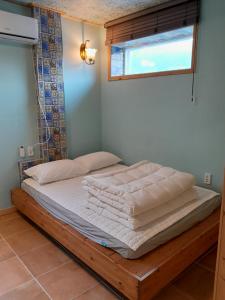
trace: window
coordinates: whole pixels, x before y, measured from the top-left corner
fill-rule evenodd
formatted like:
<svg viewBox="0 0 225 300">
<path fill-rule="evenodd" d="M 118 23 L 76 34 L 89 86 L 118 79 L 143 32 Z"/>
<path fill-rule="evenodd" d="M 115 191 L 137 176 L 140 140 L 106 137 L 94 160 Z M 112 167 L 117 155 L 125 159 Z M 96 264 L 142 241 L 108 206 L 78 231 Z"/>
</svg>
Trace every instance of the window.
<svg viewBox="0 0 225 300">
<path fill-rule="evenodd" d="M 141 38 L 116 44 L 110 44 L 110 60 L 109 79 L 113 80 L 134 78 L 139 77 L 156 76 L 163 75 L 188 73 L 193 72 L 194 64 L 195 25 L 184 27 L 178 29 Z"/>
</svg>

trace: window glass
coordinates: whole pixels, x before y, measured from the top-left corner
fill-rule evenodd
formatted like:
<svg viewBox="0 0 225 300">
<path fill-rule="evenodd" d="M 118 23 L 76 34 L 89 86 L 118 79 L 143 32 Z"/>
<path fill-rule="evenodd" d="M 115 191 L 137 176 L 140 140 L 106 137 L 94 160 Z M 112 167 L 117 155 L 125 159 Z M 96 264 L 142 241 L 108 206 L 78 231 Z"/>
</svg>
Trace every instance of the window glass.
<svg viewBox="0 0 225 300">
<path fill-rule="evenodd" d="M 187 70 L 192 68 L 192 60 L 194 33 L 194 26 L 191 26 L 183 28 L 164 33 L 159 34 L 114 45 L 111 46 L 111 76 L 121 76 L 141 74 L 173 71 L 182 70 Z"/>
</svg>

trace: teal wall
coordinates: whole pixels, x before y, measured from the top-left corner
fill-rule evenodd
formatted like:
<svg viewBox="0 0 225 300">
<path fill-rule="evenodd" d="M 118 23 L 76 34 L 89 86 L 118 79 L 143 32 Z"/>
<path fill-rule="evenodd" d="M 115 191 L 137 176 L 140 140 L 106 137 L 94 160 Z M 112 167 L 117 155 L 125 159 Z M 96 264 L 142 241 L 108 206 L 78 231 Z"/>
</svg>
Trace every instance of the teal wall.
<svg viewBox="0 0 225 300">
<path fill-rule="evenodd" d="M 26 16 L 31 16 L 31 9 L 27 7 L 19 5 L 14 4 L 4 0 L 1 0 L 0 3 L 0 10 L 2 10 L 12 13 L 20 14 Z"/>
<path fill-rule="evenodd" d="M 74 21 L 63 18 L 62 21 L 64 55 L 64 72 L 65 94 L 66 115 L 67 133 L 68 148 L 70 157 L 74 157 L 80 154 L 92 152 L 100 150 L 101 146 L 101 117 L 100 94 L 100 56 L 97 52 L 96 64 L 92 66 L 85 64 L 80 57 L 80 46 L 82 42 L 82 24 Z M 100 27 L 84 24 L 84 39 L 90 39 L 91 43 L 90 46 L 99 49 L 101 40 L 101 32 Z"/>
<path fill-rule="evenodd" d="M 32 58 L 32 48 L 29 46 L 4 42 L 0 40 L 0 137 L 1 142 L 0 153 L 0 209 L 11 206 L 10 199 L 10 189 L 15 186 L 19 186 L 19 176 L 17 167 L 18 155 L 18 147 L 21 145 L 30 145 L 37 142 L 37 136 L 36 123 L 37 117 Z M 99 62 L 95 67 L 86 66 L 82 63 L 79 57 L 79 48 L 81 41 L 81 24 L 76 22 L 62 19 L 63 31 L 64 59 L 65 93 L 66 117 L 68 137 L 69 155 L 72 157 L 79 154 L 100 149 L 100 86 L 99 81 Z M 0 9 L 25 15 L 30 15 L 31 11 L 20 6 L 8 3 L 0 0 Z M 90 38 L 93 42 L 93 46 L 98 47 L 100 28 L 86 25 L 85 30 L 85 37 Z"/>
<path fill-rule="evenodd" d="M 35 143 L 36 135 L 37 137 L 36 126 L 36 116 L 35 93 L 35 89 L 33 73 L 32 52 L 32 47 L 0 41 L 0 139 L 1 143 L 0 152 L 0 208 L 9 207 L 10 205 L 10 189 L 19 184 L 19 180 L 17 164 L 18 156 L 18 147 L 21 145 L 27 145 Z M 30 11 L 16 5 L 10 5 L 3 1 L 0 1 L 0 9 L 12 12 L 17 12 L 24 15 L 29 15 Z"/>
<path fill-rule="evenodd" d="M 199 28 L 198 50 L 196 84 L 196 90 L 197 104 L 191 104 L 191 91 L 192 75 L 186 75 L 174 76 L 107 82 L 107 53 L 104 45 L 105 31 L 102 35 L 102 46 L 104 50 L 103 54 L 101 91 L 102 111 L 102 144 L 104 149 L 114 152 L 124 158 L 126 162 L 131 163 L 145 159 L 160 163 L 191 172 L 197 176 L 199 185 L 202 185 L 203 173 L 207 171 L 213 173 L 213 187 L 219 189 L 222 182 L 222 178 L 225 161 L 225 78 L 224 74 L 225 66 L 225 37 L 224 33 L 225 23 L 225 0 L 203 0 L 201 20 Z"/>
</svg>

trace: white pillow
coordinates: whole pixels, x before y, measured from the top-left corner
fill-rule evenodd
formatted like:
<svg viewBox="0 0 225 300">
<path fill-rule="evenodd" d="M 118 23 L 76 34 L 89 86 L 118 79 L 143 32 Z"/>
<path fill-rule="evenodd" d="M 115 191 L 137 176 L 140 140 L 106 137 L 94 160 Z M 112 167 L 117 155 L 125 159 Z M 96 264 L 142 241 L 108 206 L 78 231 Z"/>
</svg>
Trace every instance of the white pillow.
<svg viewBox="0 0 225 300">
<path fill-rule="evenodd" d="M 106 152 L 100 151 L 102 152 L 98 152 L 85 155 L 79 157 L 73 160 L 83 165 L 85 165 L 89 172 L 110 166 L 114 165 L 122 161 L 120 158 L 113 154 L 108 152 Z"/>
<path fill-rule="evenodd" d="M 88 169 L 83 165 L 80 163 L 74 161 L 74 160 L 65 159 L 63 160 L 59 160 L 41 164 L 30 168 L 24 171 L 26 175 L 33 178 L 35 180 L 40 184 L 44 184 L 52 182 L 59 181 L 76 177 L 84 175 L 88 173 Z"/>
</svg>

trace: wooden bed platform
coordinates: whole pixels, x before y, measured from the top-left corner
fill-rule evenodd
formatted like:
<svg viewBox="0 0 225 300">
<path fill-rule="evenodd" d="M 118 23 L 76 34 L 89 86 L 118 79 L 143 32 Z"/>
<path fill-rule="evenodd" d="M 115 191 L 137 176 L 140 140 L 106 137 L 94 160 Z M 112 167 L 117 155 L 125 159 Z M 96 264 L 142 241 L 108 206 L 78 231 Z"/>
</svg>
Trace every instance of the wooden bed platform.
<svg viewBox="0 0 225 300">
<path fill-rule="evenodd" d="M 63 223 L 52 216 L 34 200 L 34 199 L 21 189 L 14 189 L 12 192 L 12 201 L 18 210 L 25 215 L 56 240 L 116 289 L 129 299 L 136 300 L 150 300 L 164 287 L 176 277 L 180 273 L 213 245 L 217 242 L 218 237 L 219 219 L 220 210 L 218 209 L 210 216 L 200 223 L 176 238 L 143 256 L 139 259 L 133 260 L 124 259 L 118 254 L 110 249 L 105 248 L 91 241 L 83 236 L 70 226 Z"/>
</svg>

